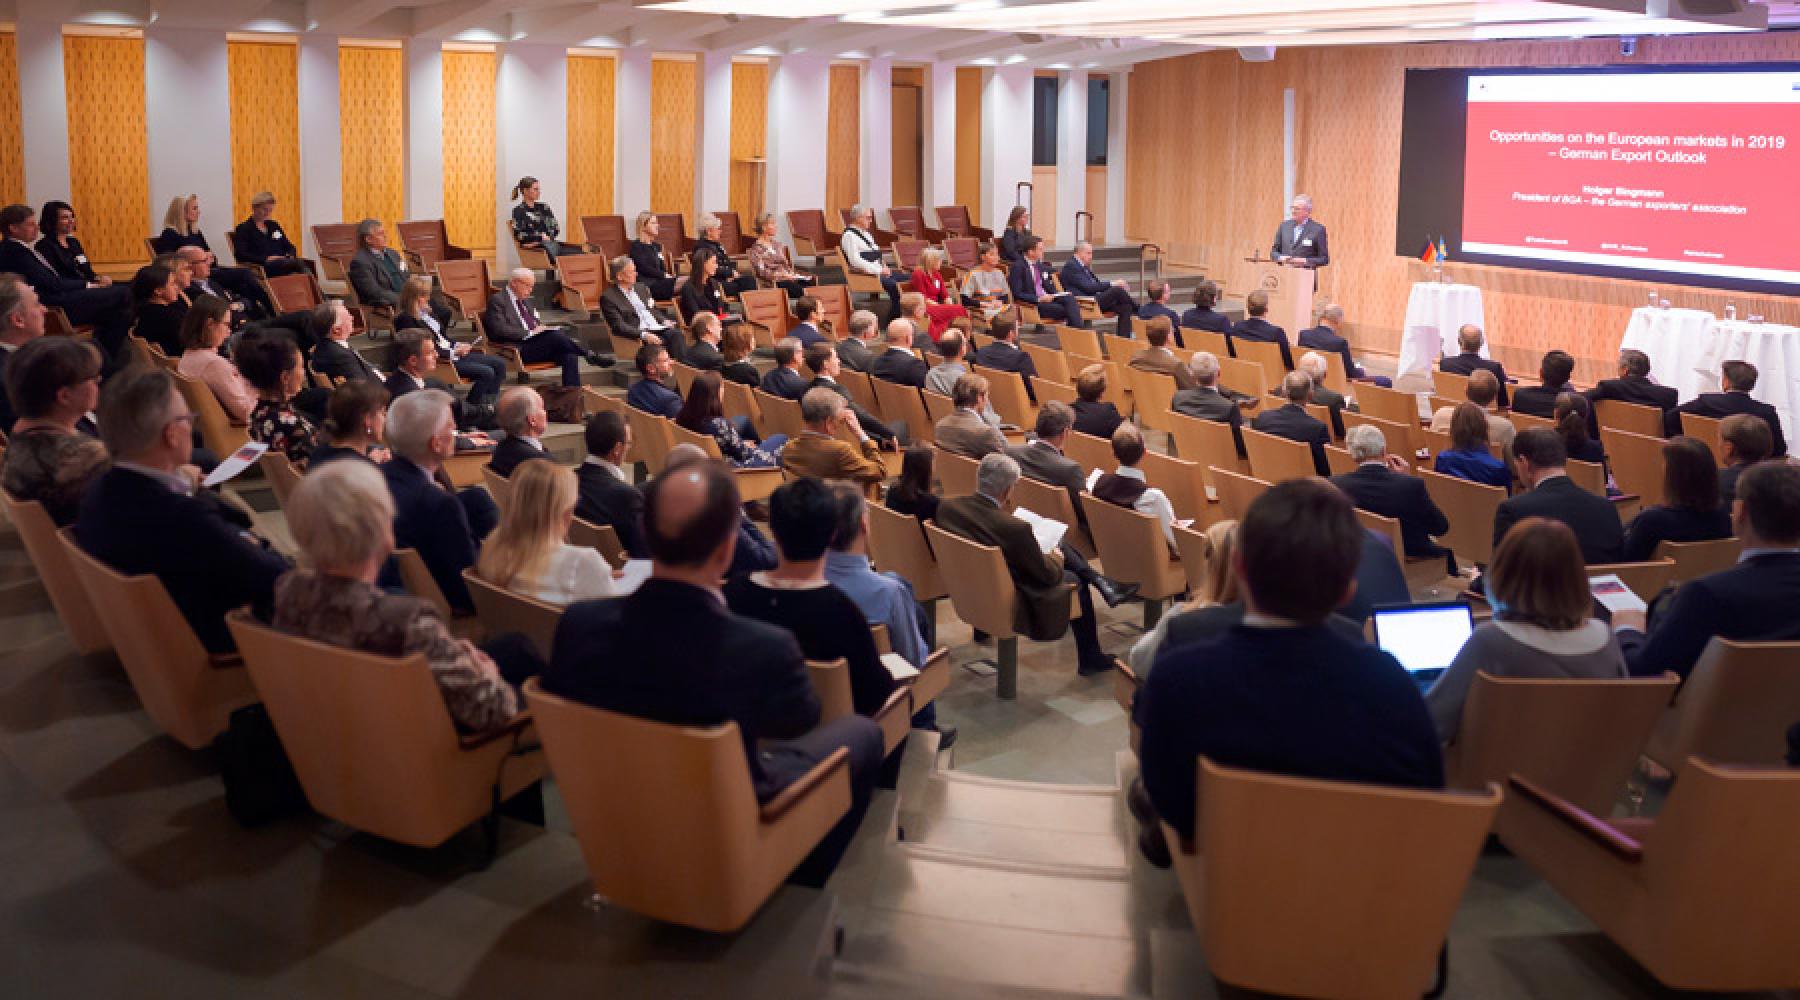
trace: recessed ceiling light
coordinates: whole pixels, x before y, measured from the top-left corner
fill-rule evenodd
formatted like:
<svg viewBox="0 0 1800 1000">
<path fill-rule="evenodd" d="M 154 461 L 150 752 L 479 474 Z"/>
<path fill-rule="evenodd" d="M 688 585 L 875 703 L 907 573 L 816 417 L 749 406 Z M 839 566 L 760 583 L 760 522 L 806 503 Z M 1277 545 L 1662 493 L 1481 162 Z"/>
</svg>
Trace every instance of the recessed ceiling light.
<svg viewBox="0 0 1800 1000">
<path fill-rule="evenodd" d="M 1298 27 L 1289 27 L 1287 28 L 1275 28 L 1267 30 L 1264 34 L 1273 35 L 1295 35 L 1307 33 L 1313 29 Z"/>
</svg>

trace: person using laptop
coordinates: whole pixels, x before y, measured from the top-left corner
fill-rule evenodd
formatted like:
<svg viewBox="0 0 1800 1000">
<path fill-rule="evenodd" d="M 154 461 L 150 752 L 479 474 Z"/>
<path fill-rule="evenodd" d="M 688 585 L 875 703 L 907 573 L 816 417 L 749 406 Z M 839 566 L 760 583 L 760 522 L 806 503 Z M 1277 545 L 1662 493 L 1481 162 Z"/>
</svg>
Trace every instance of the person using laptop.
<svg viewBox="0 0 1800 1000">
<path fill-rule="evenodd" d="M 1452 743 L 1459 730 L 1463 707 L 1478 669 L 1499 677 L 1532 678 L 1618 678 L 1628 675 L 1623 653 L 1608 623 L 1593 617 L 1594 603 L 1580 547 L 1573 531 L 1562 522 L 1532 516 L 1511 527 L 1499 546 L 1486 574 L 1488 599 L 1494 610 L 1493 620 L 1477 626 L 1424 696 L 1440 739 Z"/>
</svg>

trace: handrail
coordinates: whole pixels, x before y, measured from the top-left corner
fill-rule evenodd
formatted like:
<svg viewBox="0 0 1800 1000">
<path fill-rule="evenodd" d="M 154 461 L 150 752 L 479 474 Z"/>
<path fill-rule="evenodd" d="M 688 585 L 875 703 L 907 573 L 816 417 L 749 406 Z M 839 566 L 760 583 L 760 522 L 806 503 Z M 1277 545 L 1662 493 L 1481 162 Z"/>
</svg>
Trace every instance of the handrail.
<svg viewBox="0 0 1800 1000">
<path fill-rule="evenodd" d="M 1074 222 L 1074 228 L 1075 244 L 1083 241 L 1081 226 L 1081 218 L 1086 217 L 1088 226 L 1086 239 L 1091 242 L 1094 216 L 1092 212 L 1085 210 L 1079 210 L 1075 213 Z"/>
<path fill-rule="evenodd" d="M 1019 181 L 1015 187 L 1015 206 L 1023 205 L 1027 208 L 1029 214 L 1034 208 L 1035 193 L 1033 181 Z M 1032 197 L 1028 200 L 1022 197 L 1022 192 L 1029 192 Z"/>
<path fill-rule="evenodd" d="M 1147 260 L 1154 257 L 1156 277 L 1159 281 L 1164 279 L 1164 252 L 1160 245 L 1153 243 L 1142 243 L 1140 247 L 1140 288 L 1147 293 L 1148 285 Z"/>
</svg>

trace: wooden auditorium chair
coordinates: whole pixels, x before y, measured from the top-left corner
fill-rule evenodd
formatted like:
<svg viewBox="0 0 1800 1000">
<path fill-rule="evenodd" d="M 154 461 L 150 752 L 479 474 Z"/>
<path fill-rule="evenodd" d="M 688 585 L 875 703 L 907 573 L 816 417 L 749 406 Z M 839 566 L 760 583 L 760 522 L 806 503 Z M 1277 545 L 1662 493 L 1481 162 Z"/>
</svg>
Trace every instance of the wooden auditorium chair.
<svg viewBox="0 0 1800 1000">
<path fill-rule="evenodd" d="M 79 654 L 88 655 L 108 650 L 113 646 L 95 604 L 84 587 L 58 535 L 58 530 L 41 502 L 18 500 L 9 492 L 0 489 L 0 506 L 4 507 L 7 521 L 15 528 L 73 648 Z"/>
<path fill-rule="evenodd" d="M 999 548 L 981 544 L 944 530 L 931 523 L 925 526 L 930 545 L 936 557 L 952 603 L 958 616 L 972 628 L 989 634 L 996 643 L 996 693 L 999 698 L 1009 700 L 1017 697 L 1018 635 L 1014 628 L 1017 597 L 1015 588 Z M 1073 584 L 1064 584 L 1068 599 L 1073 600 Z"/>
<path fill-rule="evenodd" d="M 1713 637 L 1651 735 L 1644 755 L 1672 772 L 1695 755 L 1720 763 L 1779 766 L 1786 752 L 1786 732 L 1800 717 L 1800 642 L 1743 642 Z"/>
<path fill-rule="evenodd" d="M 531 641 L 539 655 L 548 661 L 552 653 L 554 637 L 564 611 L 564 606 L 540 600 L 494 584 L 485 580 L 471 567 L 463 570 L 462 576 L 470 592 L 484 635 L 490 637 L 512 633 L 521 634 Z"/>
<path fill-rule="evenodd" d="M 1172 557 L 1157 517 L 1097 498 L 1085 492 L 1081 496 L 1083 510 L 1101 561 L 1109 578 L 1122 583 L 1140 585 L 1136 597 L 1144 602 L 1144 627 L 1147 631 L 1155 626 L 1168 599 L 1181 596 L 1187 589 L 1186 578 L 1178 559 Z"/>
</svg>

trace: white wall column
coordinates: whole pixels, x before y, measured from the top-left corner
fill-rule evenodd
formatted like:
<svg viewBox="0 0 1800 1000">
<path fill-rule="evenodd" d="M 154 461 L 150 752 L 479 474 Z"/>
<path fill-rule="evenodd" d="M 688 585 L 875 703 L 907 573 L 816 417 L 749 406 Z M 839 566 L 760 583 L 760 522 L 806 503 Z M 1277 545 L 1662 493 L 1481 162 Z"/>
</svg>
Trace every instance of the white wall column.
<svg viewBox="0 0 1800 1000">
<path fill-rule="evenodd" d="M 343 223 L 342 148 L 340 121 L 338 36 L 300 35 L 297 74 L 302 205 L 300 219 L 276 217 L 290 228 L 298 226 L 304 254 L 317 252 L 311 232 L 312 225 Z"/>
<path fill-rule="evenodd" d="M 1110 75 L 1110 103 L 1108 115 L 1106 205 L 1104 214 L 1106 243 L 1126 243 L 1126 206 L 1128 95 L 1129 71 L 1119 71 Z"/>
<path fill-rule="evenodd" d="M 1032 179 L 1032 138 L 1033 132 L 1032 69 L 1027 63 L 992 68 L 984 73 L 982 126 L 982 175 L 983 205 L 987 212 L 986 226 L 997 232 L 1003 228 L 1008 214 L 1016 202 L 1016 184 Z"/>
<path fill-rule="evenodd" d="M 46 200 L 68 200 L 71 187 L 68 153 L 69 139 L 62 26 L 57 21 L 30 19 L 26 9 L 20 9 L 16 29 L 16 48 L 21 100 L 21 123 L 26 203 L 39 206 Z M 86 206 L 75 206 L 79 213 Z"/>
<path fill-rule="evenodd" d="M 921 189 L 928 218 L 935 218 L 931 206 L 955 204 L 956 147 L 956 65 L 948 62 L 933 62 L 926 69 L 926 77 L 923 140 L 924 148 L 922 185 Z M 937 227 L 942 225 L 942 220 L 935 220 Z"/>
<path fill-rule="evenodd" d="M 879 221 L 881 215 L 893 202 L 892 169 L 893 165 L 892 86 L 892 58 L 871 58 L 863 64 L 860 94 L 861 102 L 861 201 L 875 210 Z"/>
<path fill-rule="evenodd" d="M 213 233 L 210 243 L 222 259 L 230 259 L 230 248 L 222 233 L 237 225 L 232 198 L 231 138 L 226 33 L 219 31 L 150 28 L 144 31 L 145 86 L 147 95 L 146 122 L 149 233 L 160 231 L 164 212 L 171 198 L 189 193 L 198 194 L 203 212 L 202 225 Z"/>
<path fill-rule="evenodd" d="M 407 139 L 404 202 L 404 214 L 407 219 L 435 219 L 444 217 L 443 100 L 443 69 L 442 44 L 438 39 L 418 37 L 408 40 L 405 46 L 405 128 Z"/>
<path fill-rule="evenodd" d="M 646 47 L 620 49 L 616 53 L 617 77 L 615 89 L 615 209 L 625 217 L 629 238 L 636 238 L 631 226 L 636 214 L 649 209 L 651 193 L 650 145 L 647 139 L 650 129 L 651 85 L 651 53 Z"/>
<path fill-rule="evenodd" d="M 731 176 L 732 54 L 728 51 L 708 51 L 698 56 L 701 88 L 698 122 L 694 217 L 696 221 L 707 212 L 729 210 Z M 753 220 L 741 219 L 741 225 L 749 227 Z"/>
<path fill-rule="evenodd" d="M 824 196 L 826 159 L 821 148 L 819 130 L 828 119 L 829 58 L 808 53 L 783 56 L 772 63 L 767 119 L 769 123 L 765 206 L 779 218 L 781 236 L 784 240 L 792 240 L 785 212 L 822 206 Z M 782 127 L 781 123 L 809 123 L 807 127 Z"/>
<path fill-rule="evenodd" d="M 537 178 L 547 201 L 566 233 L 572 223 L 567 214 L 567 46 L 511 43 L 500 46 L 496 89 L 496 258 L 503 271 L 518 266 L 517 254 L 507 226 L 512 211 L 511 192 L 514 184 L 526 174 Z"/>
<path fill-rule="evenodd" d="M 1081 70 L 1058 73 L 1057 115 L 1057 180 L 1055 232 L 1063 238 L 1059 242 L 1072 246 L 1075 241 L 1075 220 L 1077 211 L 1087 210 L 1087 174 L 1088 72 Z"/>
</svg>

